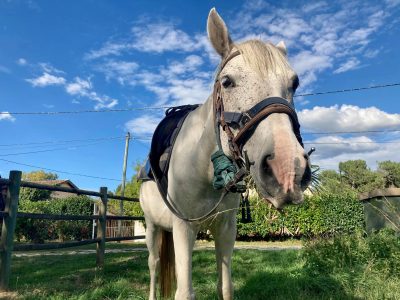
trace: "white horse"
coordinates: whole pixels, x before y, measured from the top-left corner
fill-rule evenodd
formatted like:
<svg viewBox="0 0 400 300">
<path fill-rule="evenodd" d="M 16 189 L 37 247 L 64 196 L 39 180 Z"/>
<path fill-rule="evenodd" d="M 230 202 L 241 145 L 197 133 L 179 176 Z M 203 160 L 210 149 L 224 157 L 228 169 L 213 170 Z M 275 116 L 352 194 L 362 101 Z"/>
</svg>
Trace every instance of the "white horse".
<svg viewBox="0 0 400 300">
<path fill-rule="evenodd" d="M 246 157 L 247 167 L 260 193 L 278 209 L 288 203 L 301 203 L 303 199 L 303 192 L 310 182 L 310 164 L 299 139 L 297 117 L 284 109 L 274 110 L 279 104 L 269 106 L 260 113 L 260 104 L 279 98 L 282 106 L 291 107 L 298 82 L 297 76 L 288 64 L 285 45 L 281 42 L 275 46 L 258 40 L 252 40 L 237 44 L 233 43 L 224 22 L 215 9 L 211 9 L 208 18 L 207 29 L 210 42 L 222 59 L 215 80 L 214 92 L 205 103 L 188 115 L 176 140 L 170 162 L 167 206 L 154 181 L 143 181 L 140 192 L 140 201 L 145 217 L 147 228 L 146 242 L 149 252 L 148 263 L 151 277 L 149 299 L 156 299 L 156 280 L 159 275 L 162 283 L 161 294 L 165 296 L 171 292 L 170 280 L 176 275 L 176 288 L 175 299 L 195 299 L 192 283 L 192 253 L 197 233 L 201 230 L 210 229 L 215 240 L 215 244 L 218 274 L 218 294 L 221 299 L 233 299 L 233 285 L 231 277 L 231 260 L 236 234 L 236 216 L 239 205 L 239 193 L 223 193 L 213 188 L 213 165 L 209 157 L 220 148 L 232 160 L 240 161 L 242 157 Z M 256 122 L 243 134 L 237 124 L 225 124 L 222 115 L 226 112 L 247 112 L 243 116 L 248 116 L 248 110 L 255 107 L 257 113 Z M 224 103 L 219 111 L 215 103 L 219 101 Z M 238 138 L 242 133 L 246 138 Z M 163 271 L 158 275 L 160 267 Z"/>
</svg>

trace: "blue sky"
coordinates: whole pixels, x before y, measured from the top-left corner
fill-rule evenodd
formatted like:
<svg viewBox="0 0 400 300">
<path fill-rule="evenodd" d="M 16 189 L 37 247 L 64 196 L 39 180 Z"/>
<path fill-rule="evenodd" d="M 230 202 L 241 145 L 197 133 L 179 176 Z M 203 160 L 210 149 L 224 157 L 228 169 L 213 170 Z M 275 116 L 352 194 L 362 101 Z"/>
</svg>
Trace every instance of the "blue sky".
<svg viewBox="0 0 400 300">
<path fill-rule="evenodd" d="M 134 175 L 133 166 L 147 157 L 150 135 L 163 114 L 163 110 L 134 110 L 150 106 L 165 106 L 204 102 L 211 92 L 212 77 L 219 60 L 208 43 L 206 32 L 206 21 L 209 10 L 215 6 L 226 22 L 235 41 L 257 38 L 275 43 L 283 40 L 287 45 L 290 62 L 299 75 L 301 84 L 298 94 L 347 89 L 400 82 L 400 0 L 374 1 L 148 1 L 48 1 L 0 0 L 0 113 L 0 175 L 7 178 L 9 170 L 31 171 L 39 168 L 15 164 L 16 163 L 87 175 L 110 178 L 115 180 L 99 179 L 59 173 L 60 178 L 70 179 L 81 188 L 97 189 L 102 185 L 114 190 L 121 176 L 125 133 L 130 130 L 134 138 L 130 143 L 128 177 Z M 399 161 L 400 131 L 400 86 L 347 93 L 342 93 L 295 98 L 307 149 L 314 145 L 317 149 L 312 159 L 324 169 L 336 168 L 338 162 L 350 159 L 365 159 L 373 169 L 377 161 L 390 160 Z M 47 112 L 122 109 L 132 109 L 124 112 L 41 115 L 22 115 L 17 112 Z M 310 134 L 310 132 L 332 132 L 361 131 L 355 134 Z M 364 131 L 385 131 L 377 134 Z"/>
</svg>

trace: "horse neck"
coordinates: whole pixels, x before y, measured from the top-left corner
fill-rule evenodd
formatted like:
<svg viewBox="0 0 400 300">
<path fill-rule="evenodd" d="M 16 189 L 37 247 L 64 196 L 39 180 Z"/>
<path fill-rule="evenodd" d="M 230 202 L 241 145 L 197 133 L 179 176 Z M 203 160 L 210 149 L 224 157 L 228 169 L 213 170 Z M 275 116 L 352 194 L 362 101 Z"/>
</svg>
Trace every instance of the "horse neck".
<svg viewBox="0 0 400 300">
<path fill-rule="evenodd" d="M 199 112 L 203 121 L 201 125 L 199 122 L 199 128 L 197 129 L 201 131 L 201 134 L 199 142 L 201 146 L 200 152 L 209 154 L 209 158 L 214 151 L 215 151 L 217 147 L 216 138 L 213 107 L 213 99 L 211 95 L 203 105 L 201 110 Z"/>
<path fill-rule="evenodd" d="M 205 179 L 208 183 L 212 179 L 213 169 L 211 161 L 211 155 L 217 149 L 216 136 L 214 128 L 213 100 L 210 96 L 203 105 L 193 112 L 190 115 L 185 122 L 184 126 L 181 131 L 182 136 L 181 145 L 176 145 L 177 149 L 180 154 L 177 160 L 179 160 L 179 165 L 192 165 L 191 173 L 186 176 L 194 176 Z M 205 177 L 206 173 L 209 176 Z"/>
</svg>

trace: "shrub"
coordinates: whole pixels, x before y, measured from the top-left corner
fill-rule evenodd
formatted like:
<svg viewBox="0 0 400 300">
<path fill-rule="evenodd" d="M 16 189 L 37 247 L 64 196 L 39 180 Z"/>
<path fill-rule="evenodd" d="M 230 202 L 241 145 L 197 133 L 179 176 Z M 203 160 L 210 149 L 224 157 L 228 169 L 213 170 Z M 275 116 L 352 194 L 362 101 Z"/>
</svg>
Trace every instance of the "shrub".
<svg viewBox="0 0 400 300">
<path fill-rule="evenodd" d="M 16 235 L 19 240 L 24 239 L 30 242 L 38 243 L 42 243 L 46 240 L 52 240 L 56 239 L 67 240 L 80 240 L 89 238 L 91 230 L 92 221 L 58 221 L 22 218 L 17 219 Z M 43 201 L 38 201 L 20 200 L 19 211 L 32 213 L 51 214 L 78 215 L 92 215 L 93 207 L 93 202 L 88 196 L 73 196 L 62 199 L 55 199 Z"/>
<path fill-rule="evenodd" d="M 328 239 L 319 238 L 315 240 L 308 241 L 305 245 L 303 254 L 305 261 L 305 270 L 312 276 L 327 275 L 337 273 L 350 277 L 354 274 L 364 274 L 367 272 L 374 272 L 379 274 L 384 277 L 389 277 L 395 274 L 400 274 L 400 237 L 390 230 L 382 230 L 366 236 L 360 231 L 354 234 L 348 235 L 338 235 Z"/>
<path fill-rule="evenodd" d="M 253 222 L 245 224 L 240 222 L 241 218 L 241 211 L 238 212 L 238 235 L 239 239 L 271 239 L 293 237 L 312 237 L 322 235 L 332 235 L 338 233 L 351 233 L 363 228 L 364 220 L 363 209 L 362 205 L 357 199 L 355 194 L 351 193 L 347 193 L 339 195 L 328 193 L 325 193 L 306 198 L 303 204 L 299 205 L 288 206 L 280 213 L 265 201 L 256 197 L 250 199 L 251 208 Z"/>
</svg>

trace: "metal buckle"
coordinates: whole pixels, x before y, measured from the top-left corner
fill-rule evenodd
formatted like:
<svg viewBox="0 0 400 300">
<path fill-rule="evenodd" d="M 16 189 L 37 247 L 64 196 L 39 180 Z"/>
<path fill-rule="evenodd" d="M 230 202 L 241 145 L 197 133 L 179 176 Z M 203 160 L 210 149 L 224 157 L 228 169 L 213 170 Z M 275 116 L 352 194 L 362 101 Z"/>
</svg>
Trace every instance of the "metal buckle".
<svg viewBox="0 0 400 300">
<path fill-rule="evenodd" d="M 242 112 L 242 117 L 240 121 L 242 126 L 243 126 L 251 120 L 251 116 L 246 112 L 244 112 L 243 114 Z"/>
</svg>

